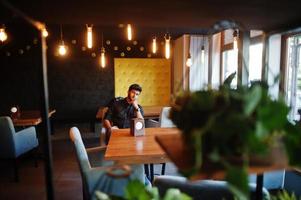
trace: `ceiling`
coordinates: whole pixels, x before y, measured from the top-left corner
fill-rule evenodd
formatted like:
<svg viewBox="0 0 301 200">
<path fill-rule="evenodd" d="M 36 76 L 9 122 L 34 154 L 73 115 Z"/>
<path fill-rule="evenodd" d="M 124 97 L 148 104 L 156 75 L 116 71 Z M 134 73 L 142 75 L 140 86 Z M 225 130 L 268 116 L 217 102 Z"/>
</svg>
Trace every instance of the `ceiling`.
<svg viewBox="0 0 301 200">
<path fill-rule="evenodd" d="M 33 18 L 49 24 L 77 25 L 92 24 L 95 26 L 116 27 L 120 24 L 125 24 L 130 23 L 137 27 L 150 31 L 152 28 L 169 31 L 172 30 L 184 33 L 190 33 L 195 34 L 207 31 L 217 31 L 237 23 L 242 29 L 253 29 L 269 31 L 285 30 L 301 26 L 301 14 L 300 9 L 301 5 L 301 1 L 293 0 L 289 1 L 279 0 L 198 0 L 156 0 L 151 1 L 141 0 L 100 0 L 72 1 L 68 0 L 62 1 L 37 0 L 29 1 L 10 0 L 11 4 Z M 0 23 L 4 23 L 13 16 L 11 12 L 8 12 L 0 3 Z"/>
</svg>

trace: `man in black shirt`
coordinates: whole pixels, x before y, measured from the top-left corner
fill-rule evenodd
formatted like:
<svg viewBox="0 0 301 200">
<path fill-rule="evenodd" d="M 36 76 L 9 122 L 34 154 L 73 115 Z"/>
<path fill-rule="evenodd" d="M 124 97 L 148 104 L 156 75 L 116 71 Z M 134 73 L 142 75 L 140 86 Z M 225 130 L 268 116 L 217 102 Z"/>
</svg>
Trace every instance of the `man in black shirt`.
<svg viewBox="0 0 301 200">
<path fill-rule="evenodd" d="M 106 114 L 104 118 L 104 126 L 106 129 L 106 143 L 108 143 L 111 133 L 112 127 L 125 128 L 129 128 L 130 126 L 130 120 L 133 118 L 142 118 L 143 120 L 143 111 L 142 107 L 138 104 L 138 98 L 141 92 L 142 92 L 142 87 L 137 84 L 132 84 L 129 88 L 127 97 L 119 99 L 117 99 L 110 105 Z"/>
</svg>

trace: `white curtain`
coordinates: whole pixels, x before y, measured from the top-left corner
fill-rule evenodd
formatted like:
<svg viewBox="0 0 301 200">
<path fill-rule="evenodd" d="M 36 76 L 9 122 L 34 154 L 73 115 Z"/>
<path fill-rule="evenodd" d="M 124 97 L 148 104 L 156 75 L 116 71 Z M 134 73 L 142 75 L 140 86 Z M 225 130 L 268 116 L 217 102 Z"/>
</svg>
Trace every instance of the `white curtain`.
<svg viewBox="0 0 301 200">
<path fill-rule="evenodd" d="M 221 43 L 221 33 L 218 33 L 212 36 L 212 64 L 211 69 L 212 73 L 211 82 L 211 87 L 215 89 L 219 89 L 218 88 L 220 84 L 220 61 Z"/>
<path fill-rule="evenodd" d="M 199 36 L 191 36 L 190 41 L 190 52 L 192 60 L 192 65 L 190 68 L 189 87 L 191 91 L 194 91 L 207 88 L 208 84 L 208 41 L 207 37 Z M 202 52 L 202 46 L 203 44 L 205 49 L 203 57 L 201 52 L 201 50 Z"/>
</svg>

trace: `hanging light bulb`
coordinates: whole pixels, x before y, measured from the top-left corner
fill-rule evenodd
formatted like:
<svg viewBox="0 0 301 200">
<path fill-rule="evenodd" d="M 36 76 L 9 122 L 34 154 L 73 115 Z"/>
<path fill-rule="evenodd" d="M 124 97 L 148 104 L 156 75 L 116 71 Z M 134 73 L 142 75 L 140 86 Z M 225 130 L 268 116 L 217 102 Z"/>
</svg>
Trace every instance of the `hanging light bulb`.
<svg viewBox="0 0 301 200">
<path fill-rule="evenodd" d="M 100 64 L 103 69 L 106 65 L 105 54 L 105 49 L 103 46 L 101 49 Z"/>
<path fill-rule="evenodd" d="M 5 31 L 5 27 L 1 28 L 0 29 L 0 41 L 2 42 L 6 41 L 8 37 L 6 32 Z"/>
<path fill-rule="evenodd" d="M 201 47 L 201 62 L 204 63 L 205 59 L 205 48 L 203 44 Z"/>
<path fill-rule="evenodd" d="M 65 46 L 64 41 L 61 41 L 61 45 L 60 43 L 58 50 L 59 55 L 64 56 L 66 55 L 67 51 L 66 44 Z"/>
<path fill-rule="evenodd" d="M 154 37 L 152 43 L 152 51 L 154 55 L 157 51 L 157 48 L 156 37 Z"/>
<path fill-rule="evenodd" d="M 49 34 L 48 33 L 47 29 L 45 27 L 43 28 L 42 29 L 42 36 L 46 38 Z"/>
<path fill-rule="evenodd" d="M 101 53 L 100 58 L 100 65 L 103 69 L 106 65 L 105 52 L 105 48 L 103 46 L 103 32 L 102 35 L 102 39 L 101 37 L 102 41 Z"/>
<path fill-rule="evenodd" d="M 132 38 L 132 31 L 131 24 L 128 24 L 127 27 L 127 34 L 128 40 L 130 40 L 131 42 Z"/>
<path fill-rule="evenodd" d="M 170 57 L 170 40 L 171 38 L 169 34 L 167 34 L 163 37 L 165 38 L 165 55 L 166 59 L 169 59 Z"/>
<path fill-rule="evenodd" d="M 58 48 L 58 51 L 59 55 L 64 56 L 67 54 L 67 47 L 64 43 L 63 39 L 63 35 L 62 26 L 60 27 L 61 35 L 61 43 Z"/>
<path fill-rule="evenodd" d="M 236 30 L 234 30 L 233 35 L 233 49 L 236 50 L 238 49 L 238 31 Z"/>
<path fill-rule="evenodd" d="M 87 25 L 86 28 L 87 26 L 87 46 L 90 50 L 92 48 L 93 42 L 92 29 L 92 25 L 90 26 Z"/>
<path fill-rule="evenodd" d="M 191 55 L 189 52 L 187 59 L 186 64 L 187 67 L 191 67 L 192 66 L 192 62 Z"/>
</svg>

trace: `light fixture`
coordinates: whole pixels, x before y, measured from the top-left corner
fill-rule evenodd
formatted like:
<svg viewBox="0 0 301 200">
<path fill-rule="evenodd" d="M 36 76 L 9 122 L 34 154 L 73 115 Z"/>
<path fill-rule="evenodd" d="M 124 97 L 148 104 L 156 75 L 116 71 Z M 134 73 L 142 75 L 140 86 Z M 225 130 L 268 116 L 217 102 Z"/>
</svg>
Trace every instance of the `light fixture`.
<svg viewBox="0 0 301 200">
<path fill-rule="evenodd" d="M 43 28 L 42 29 L 42 36 L 46 38 L 49 34 L 48 33 L 47 29 L 45 27 Z"/>
<path fill-rule="evenodd" d="M 157 46 L 156 37 L 154 37 L 152 41 L 152 50 L 153 54 L 156 54 L 157 50 Z"/>
<path fill-rule="evenodd" d="M 204 63 L 205 61 L 205 49 L 204 45 L 202 45 L 201 50 L 201 62 Z"/>
<path fill-rule="evenodd" d="M 93 42 L 93 38 L 92 29 L 93 25 L 89 26 L 90 25 L 86 25 L 87 29 L 87 46 L 90 50 L 92 48 Z"/>
<path fill-rule="evenodd" d="M 102 36 L 102 45 L 101 50 L 100 61 L 100 65 L 103 69 L 106 65 L 105 52 L 105 48 L 103 46 L 103 33 Z"/>
<path fill-rule="evenodd" d="M 202 40 L 201 53 L 201 62 L 205 63 L 204 62 L 205 58 L 205 49 L 204 40 L 204 36 L 202 36 Z"/>
<path fill-rule="evenodd" d="M 189 52 L 186 62 L 186 66 L 189 67 L 193 66 L 192 65 L 192 61 L 190 52 Z"/>
<path fill-rule="evenodd" d="M 65 44 L 64 45 L 63 36 L 62 26 L 60 27 L 61 35 L 61 39 L 60 44 L 58 50 L 59 55 L 64 56 L 67 54 L 67 48 Z"/>
<path fill-rule="evenodd" d="M 101 49 L 100 64 L 103 69 L 106 65 L 105 56 L 105 49 L 103 46 Z"/>
<path fill-rule="evenodd" d="M 2 28 L 0 28 L 0 41 L 2 42 L 6 41 L 8 37 L 6 32 L 5 31 L 5 27 L 4 24 Z"/>
<path fill-rule="evenodd" d="M 132 29 L 131 24 L 128 24 L 127 27 L 127 34 L 128 40 L 130 40 L 131 42 L 132 38 Z"/>
<path fill-rule="evenodd" d="M 236 50 L 238 49 L 238 32 L 239 31 L 235 30 L 233 32 L 233 49 Z"/>
<path fill-rule="evenodd" d="M 170 58 L 170 40 L 171 38 L 169 34 L 165 34 L 164 39 L 165 37 L 165 58 L 168 59 Z"/>
</svg>

